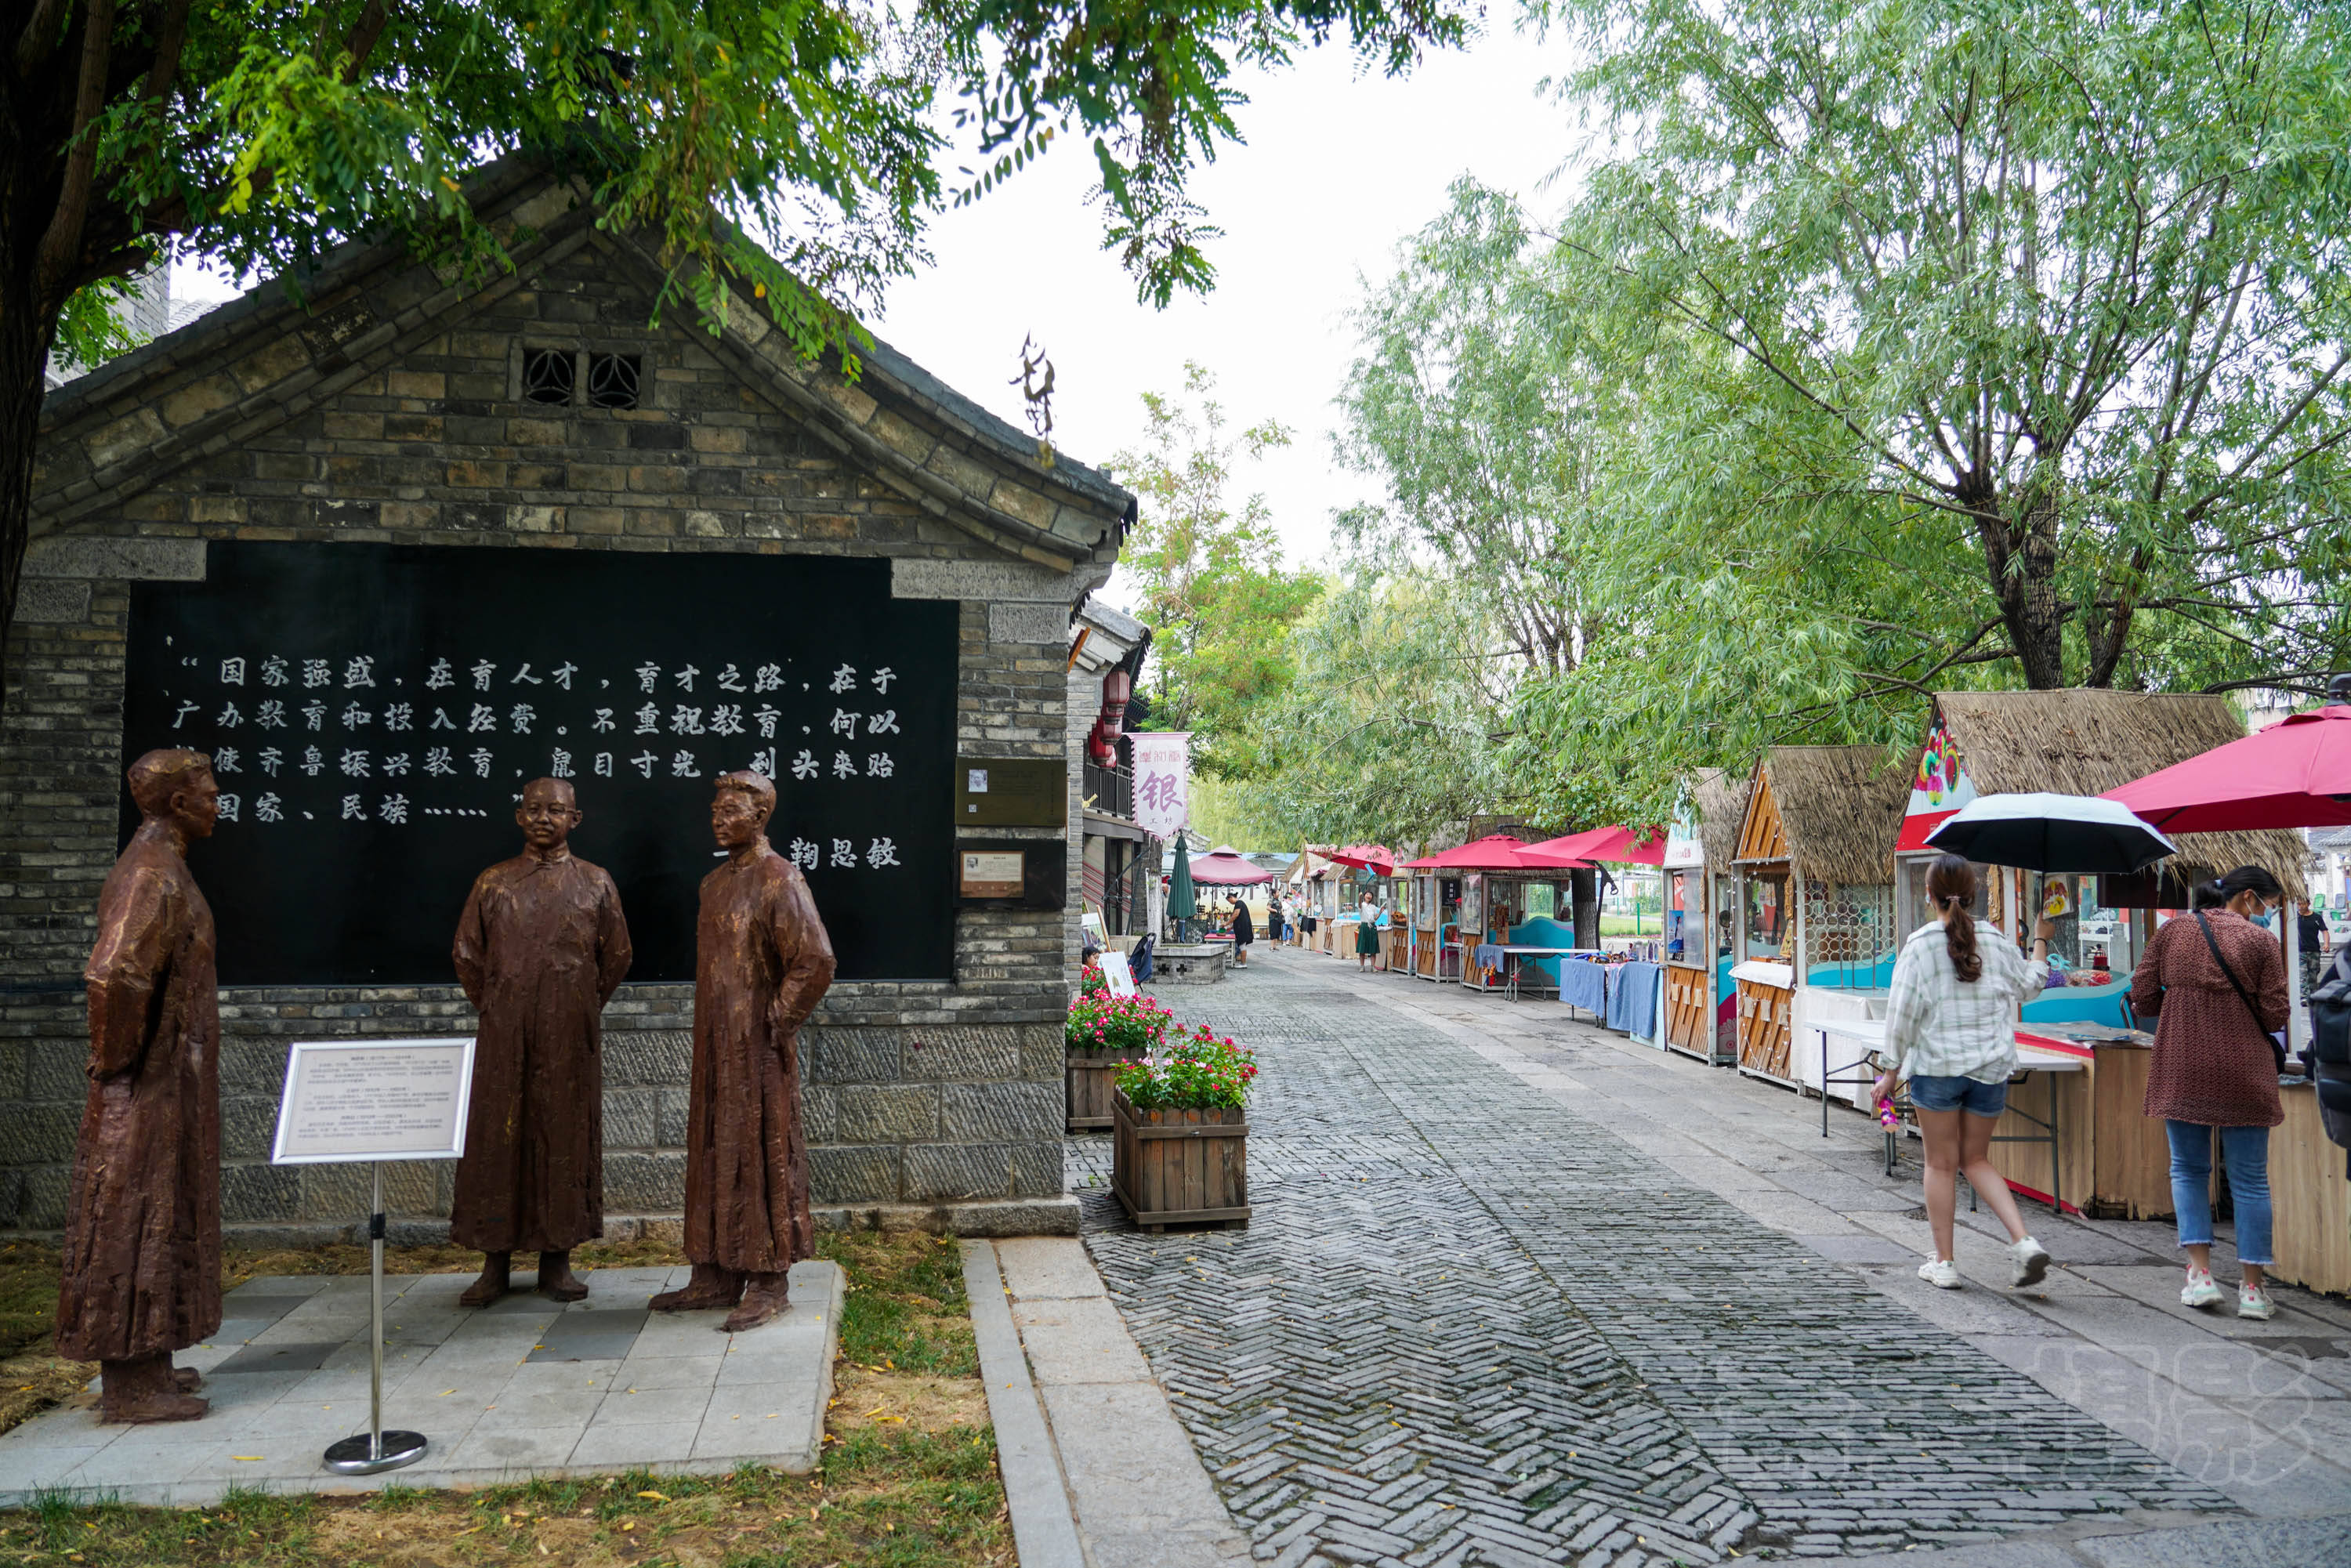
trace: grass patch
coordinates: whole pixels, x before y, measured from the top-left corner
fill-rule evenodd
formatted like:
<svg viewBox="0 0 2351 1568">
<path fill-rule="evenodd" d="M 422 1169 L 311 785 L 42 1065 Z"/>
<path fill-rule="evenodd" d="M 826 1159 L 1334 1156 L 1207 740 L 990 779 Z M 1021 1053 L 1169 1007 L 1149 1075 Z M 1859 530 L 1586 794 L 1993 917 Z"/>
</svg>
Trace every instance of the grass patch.
<svg viewBox="0 0 2351 1568">
<path fill-rule="evenodd" d="M 42 1498 L 34 1508 L 0 1514 L 0 1561 L 147 1568 L 472 1568 L 478 1563 L 559 1564 L 602 1568 L 1010 1568 L 1014 1553 L 962 1279 L 961 1249 L 952 1239 L 914 1233 L 820 1234 L 818 1253 L 841 1264 L 850 1281 L 823 1466 L 803 1479 L 750 1467 L 716 1479 L 633 1474 L 453 1492 L 395 1487 L 362 1499 L 331 1499 L 237 1490 L 211 1509 L 167 1510 Z M 36 1346 L 45 1350 L 56 1298 L 56 1252 L 23 1243 L 0 1251 L 0 1303 L 21 1300 L 37 1320 Z M 233 1250 L 224 1260 L 225 1286 L 263 1274 L 365 1273 L 365 1248 L 332 1246 L 304 1249 Z M 471 1272 L 480 1254 L 446 1246 L 388 1250 L 388 1272 Z M 683 1262 L 673 1249 L 638 1243 L 574 1254 L 592 1268 Z M 65 1364 L 69 1394 L 96 1370 Z"/>
</svg>

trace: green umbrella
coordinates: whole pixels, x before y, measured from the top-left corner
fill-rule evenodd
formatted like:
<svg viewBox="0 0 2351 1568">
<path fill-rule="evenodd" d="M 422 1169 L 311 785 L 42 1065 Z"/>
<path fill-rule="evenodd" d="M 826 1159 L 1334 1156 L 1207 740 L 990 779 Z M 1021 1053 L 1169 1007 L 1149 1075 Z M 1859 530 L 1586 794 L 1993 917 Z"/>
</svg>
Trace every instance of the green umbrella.
<svg viewBox="0 0 2351 1568">
<path fill-rule="evenodd" d="M 1198 907 L 1190 865 L 1186 836 L 1180 830 L 1175 848 L 1175 858 L 1166 912 L 1169 918 L 1177 923 L 1176 938 L 1179 944 L 1186 939 L 1181 924 L 1197 916 Z"/>
</svg>

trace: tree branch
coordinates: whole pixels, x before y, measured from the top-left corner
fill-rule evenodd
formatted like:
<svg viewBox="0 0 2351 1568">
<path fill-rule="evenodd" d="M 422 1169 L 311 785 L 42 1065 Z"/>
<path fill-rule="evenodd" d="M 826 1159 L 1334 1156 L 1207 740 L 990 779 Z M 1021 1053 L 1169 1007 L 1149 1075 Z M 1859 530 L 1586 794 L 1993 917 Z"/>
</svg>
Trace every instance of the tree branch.
<svg viewBox="0 0 2351 1568">
<path fill-rule="evenodd" d="M 156 117 L 157 142 L 162 141 L 162 120 L 168 109 L 168 99 L 175 84 L 178 68 L 184 44 L 190 0 L 173 0 L 162 17 L 157 31 L 154 57 L 141 92 L 141 101 L 150 106 Z"/>
<path fill-rule="evenodd" d="M 350 57 L 340 77 L 345 85 L 355 85 L 364 75 L 367 60 L 389 22 L 389 6 L 381 0 L 368 0 L 344 45 Z"/>
<path fill-rule="evenodd" d="M 68 0 L 38 0 L 19 35 L 15 47 L 15 68 L 19 79 L 29 79 L 55 51 L 60 42 L 60 14 Z"/>
<path fill-rule="evenodd" d="M 37 250 L 35 278 L 44 310 L 62 302 L 70 265 L 81 244 L 94 182 L 98 143 L 94 124 L 103 105 L 114 16 L 114 0 L 91 0 L 85 18 L 72 131 L 62 190 L 56 210 Z"/>
</svg>

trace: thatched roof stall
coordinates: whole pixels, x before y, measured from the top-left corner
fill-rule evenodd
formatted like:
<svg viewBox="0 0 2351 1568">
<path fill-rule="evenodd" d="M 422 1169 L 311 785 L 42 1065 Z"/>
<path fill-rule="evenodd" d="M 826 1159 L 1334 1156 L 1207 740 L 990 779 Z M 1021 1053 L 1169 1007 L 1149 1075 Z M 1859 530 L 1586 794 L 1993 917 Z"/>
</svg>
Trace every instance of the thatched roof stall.
<svg viewBox="0 0 2351 1568">
<path fill-rule="evenodd" d="M 1735 853 L 1750 784 L 1750 774 L 1706 768 L 1692 779 L 1687 807 L 1668 832 L 1663 873 L 1667 883 L 1666 1048 L 1708 1062 L 1728 1062 L 1736 1059 L 1734 986 L 1729 974 L 1731 957 L 1720 949 L 1730 935 L 1737 910 Z"/>
<path fill-rule="evenodd" d="M 2222 695 L 2069 689 L 2053 691 L 1937 694 L 1936 716 L 1978 794 L 2048 791 L 2095 796 L 2243 737 L 2247 731 L 2241 712 Z M 2208 878 L 2245 863 L 2264 866 L 2294 894 L 2301 895 L 2304 849 L 2299 833 L 2287 830 L 2176 835 L 2178 869 L 2189 880 Z"/>
<path fill-rule="evenodd" d="M 1823 1070 L 1823 1036 L 1798 1024 L 1828 1015 L 1865 1018 L 1887 985 L 1896 942 L 1894 852 L 1917 768 L 1872 746 L 1769 747 L 1757 763 L 1734 851 L 1743 899 L 1737 932 L 1738 1049 L 1740 1071 L 1782 1082 L 1820 1083 Z"/>
<path fill-rule="evenodd" d="M 1793 746 L 1768 747 L 1758 764 L 1734 858 L 1744 864 L 1792 860 L 1797 875 L 1845 886 L 1891 884 L 1894 873 L 1892 859 L 1916 768 L 1889 761 L 1885 748 L 1872 746 Z"/>
<path fill-rule="evenodd" d="M 1692 801 L 1697 816 L 1698 835 L 1708 868 L 1727 871 L 1735 859 L 1740 824 L 1745 813 L 1751 787 L 1751 775 L 1721 769 L 1705 769 L 1697 775 L 1692 785 Z"/>
</svg>

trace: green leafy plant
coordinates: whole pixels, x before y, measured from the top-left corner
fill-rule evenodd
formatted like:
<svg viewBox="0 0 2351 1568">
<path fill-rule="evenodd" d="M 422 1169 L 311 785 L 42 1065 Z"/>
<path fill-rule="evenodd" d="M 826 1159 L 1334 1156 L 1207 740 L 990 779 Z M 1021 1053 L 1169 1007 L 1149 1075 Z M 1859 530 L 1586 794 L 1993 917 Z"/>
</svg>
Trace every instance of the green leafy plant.
<svg viewBox="0 0 2351 1568">
<path fill-rule="evenodd" d="M 1138 1110 L 1207 1110 L 1240 1108 L 1259 1071 L 1253 1051 L 1204 1026 L 1174 1030 L 1165 1054 L 1123 1068 L 1115 1077 L 1116 1087 Z"/>
</svg>

